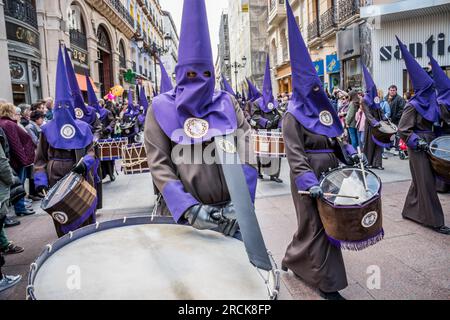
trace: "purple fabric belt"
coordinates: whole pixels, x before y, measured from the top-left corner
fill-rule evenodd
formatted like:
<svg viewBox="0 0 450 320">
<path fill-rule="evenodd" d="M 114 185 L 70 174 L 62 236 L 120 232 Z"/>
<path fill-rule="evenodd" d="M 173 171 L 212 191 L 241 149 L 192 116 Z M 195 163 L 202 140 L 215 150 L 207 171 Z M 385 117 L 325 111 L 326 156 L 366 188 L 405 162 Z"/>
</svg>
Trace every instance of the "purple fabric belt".
<svg viewBox="0 0 450 320">
<path fill-rule="evenodd" d="M 304 151 L 307 153 L 315 154 L 326 153 L 334 153 L 334 150 L 332 149 L 309 149 Z"/>
<path fill-rule="evenodd" d="M 433 131 L 429 130 L 414 130 L 414 133 L 433 133 Z"/>
</svg>

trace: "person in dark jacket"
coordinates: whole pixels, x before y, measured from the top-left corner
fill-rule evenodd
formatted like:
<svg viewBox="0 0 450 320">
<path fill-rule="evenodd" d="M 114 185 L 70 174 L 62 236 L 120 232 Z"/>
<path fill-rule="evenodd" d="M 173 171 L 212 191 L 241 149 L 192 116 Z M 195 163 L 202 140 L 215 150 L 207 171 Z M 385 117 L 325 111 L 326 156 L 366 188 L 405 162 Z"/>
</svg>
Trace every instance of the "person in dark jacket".
<svg viewBox="0 0 450 320">
<path fill-rule="evenodd" d="M 388 103 L 390 107 L 391 111 L 390 119 L 392 123 L 393 123 L 398 126 L 399 123 L 403 112 L 406 102 L 401 96 L 397 94 L 397 86 L 392 84 L 389 88 L 389 92 L 385 99 Z"/>
</svg>

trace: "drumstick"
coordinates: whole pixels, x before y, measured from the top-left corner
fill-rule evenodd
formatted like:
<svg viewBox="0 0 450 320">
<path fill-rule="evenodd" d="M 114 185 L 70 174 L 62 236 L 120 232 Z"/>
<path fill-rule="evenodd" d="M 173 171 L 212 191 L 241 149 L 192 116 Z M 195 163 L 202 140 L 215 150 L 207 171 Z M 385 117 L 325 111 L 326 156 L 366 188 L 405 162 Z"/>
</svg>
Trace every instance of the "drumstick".
<svg viewBox="0 0 450 320">
<path fill-rule="evenodd" d="M 331 197 L 338 197 L 342 198 L 357 199 L 355 200 L 359 199 L 359 196 L 353 196 L 337 194 L 329 193 L 324 193 L 324 196 Z M 303 195 L 309 195 L 312 193 L 308 191 L 298 191 L 298 194 Z"/>
<path fill-rule="evenodd" d="M 362 172 L 363 180 L 366 193 L 368 190 L 368 188 L 366 178 L 364 164 L 361 160 L 360 163 L 360 164 Z M 358 151 L 358 156 L 361 158 L 359 159 L 363 159 L 360 146 L 359 145 L 357 149 Z"/>
<path fill-rule="evenodd" d="M 441 149 L 436 147 L 430 147 L 430 149 L 437 150 L 438 151 L 450 153 L 450 150 Z"/>
</svg>

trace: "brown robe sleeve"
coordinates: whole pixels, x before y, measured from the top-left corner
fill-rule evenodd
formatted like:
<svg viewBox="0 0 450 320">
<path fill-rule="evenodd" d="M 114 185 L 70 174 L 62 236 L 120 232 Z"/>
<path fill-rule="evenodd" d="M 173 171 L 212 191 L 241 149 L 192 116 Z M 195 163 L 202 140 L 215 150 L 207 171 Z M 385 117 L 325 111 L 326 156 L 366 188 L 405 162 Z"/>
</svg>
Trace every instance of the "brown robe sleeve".
<svg viewBox="0 0 450 320">
<path fill-rule="evenodd" d="M 304 146 L 304 137 L 302 133 L 302 127 L 291 113 L 287 113 L 283 120 L 283 133 L 285 144 L 287 158 L 298 190 L 307 191 L 312 187 L 320 184 L 309 162 Z"/>
<path fill-rule="evenodd" d="M 417 143 L 420 138 L 417 134 L 414 133 L 414 129 L 416 125 L 416 120 L 417 112 L 413 106 L 408 104 L 405 108 L 399 123 L 398 130 L 400 136 L 407 144 L 411 149 L 416 149 Z"/>
<path fill-rule="evenodd" d="M 154 183 L 163 196 L 165 201 L 169 208 L 175 221 L 179 221 L 182 217 L 185 211 L 191 207 L 199 203 L 191 194 L 187 192 L 177 174 L 176 167 L 171 159 L 172 143 L 170 139 L 163 131 L 154 117 L 153 109 L 151 106 L 147 113 L 144 132 L 144 141 L 149 167 Z"/>
<path fill-rule="evenodd" d="M 377 110 L 373 110 L 364 103 L 362 103 L 363 111 L 370 126 L 373 127 L 377 125 L 381 119 L 380 120 L 380 116 L 378 116 L 374 115 L 378 112 Z M 381 113 L 381 110 L 380 111 Z"/>
</svg>

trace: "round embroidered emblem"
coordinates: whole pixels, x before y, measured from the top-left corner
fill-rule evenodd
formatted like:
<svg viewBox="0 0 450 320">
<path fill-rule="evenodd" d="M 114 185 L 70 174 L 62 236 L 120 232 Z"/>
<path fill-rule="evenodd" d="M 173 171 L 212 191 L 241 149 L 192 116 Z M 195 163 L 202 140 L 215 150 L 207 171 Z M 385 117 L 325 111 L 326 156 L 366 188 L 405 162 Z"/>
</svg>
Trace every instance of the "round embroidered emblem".
<svg viewBox="0 0 450 320">
<path fill-rule="evenodd" d="M 82 119 L 84 116 L 84 112 L 79 108 L 75 108 L 75 117 L 78 119 Z"/>
<path fill-rule="evenodd" d="M 371 211 L 364 216 L 361 222 L 362 226 L 366 228 L 370 228 L 371 227 L 376 223 L 378 219 L 378 215 L 377 212 L 373 211 Z"/>
<path fill-rule="evenodd" d="M 219 147 L 225 152 L 228 153 L 236 153 L 236 148 L 234 144 L 227 140 L 223 139 L 219 139 L 218 142 Z"/>
<path fill-rule="evenodd" d="M 68 221 L 68 217 L 66 213 L 58 211 L 56 211 L 51 214 L 54 220 L 61 224 L 66 224 Z"/>
<path fill-rule="evenodd" d="M 333 123 L 333 118 L 330 112 L 328 111 L 322 111 L 319 115 L 319 119 L 322 124 L 327 126 L 331 126 Z"/>
<path fill-rule="evenodd" d="M 189 118 L 185 121 L 184 126 L 184 131 L 187 136 L 191 138 L 200 138 L 204 137 L 207 133 L 209 129 L 209 124 L 206 120 L 195 118 Z"/>
<path fill-rule="evenodd" d="M 74 137 L 76 132 L 75 128 L 70 124 L 67 124 L 63 126 L 60 131 L 61 136 L 65 139 L 70 139 Z"/>
</svg>

